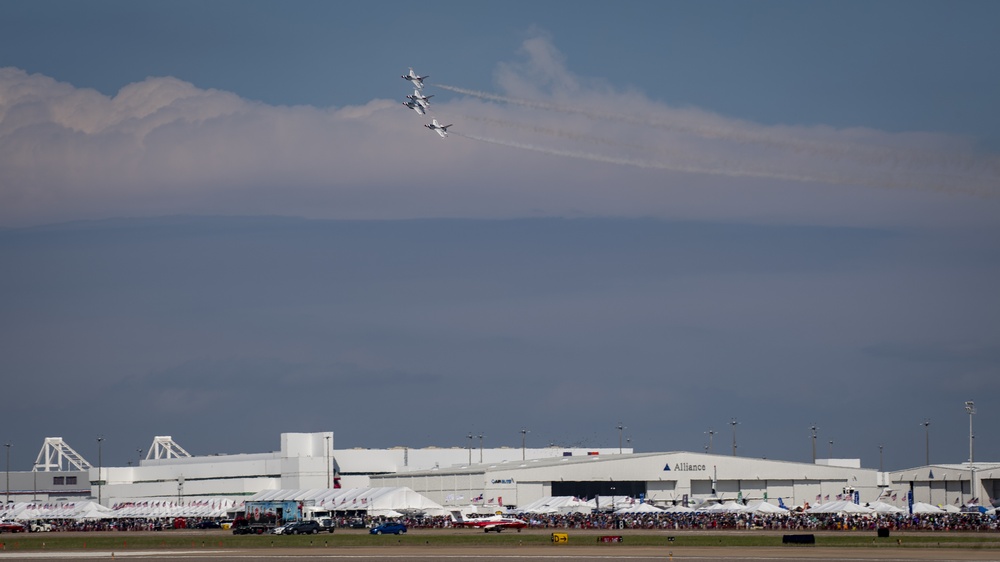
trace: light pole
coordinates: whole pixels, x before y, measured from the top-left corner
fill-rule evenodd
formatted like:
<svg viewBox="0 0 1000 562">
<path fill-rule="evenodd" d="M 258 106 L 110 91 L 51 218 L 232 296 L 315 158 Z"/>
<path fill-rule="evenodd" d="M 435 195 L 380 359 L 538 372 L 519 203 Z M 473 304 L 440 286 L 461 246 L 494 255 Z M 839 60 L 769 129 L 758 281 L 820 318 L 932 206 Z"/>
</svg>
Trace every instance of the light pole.
<svg viewBox="0 0 1000 562">
<path fill-rule="evenodd" d="M 831 459 L 833 458 L 832 451 L 833 446 L 834 442 L 833 440 L 829 440 L 828 445 L 829 443 L 829 453 L 828 458 Z"/>
<path fill-rule="evenodd" d="M 520 431 L 522 435 L 522 460 L 524 461 L 526 457 L 525 458 L 526 444 L 526 434 L 530 431 L 523 428 Z"/>
<path fill-rule="evenodd" d="M 331 475 L 331 465 L 329 457 L 330 451 L 330 444 L 331 436 L 326 434 L 325 439 L 325 446 L 324 455 L 327 473 L 327 488 L 330 489 L 332 488 Z"/>
<path fill-rule="evenodd" d="M 622 446 L 622 433 L 624 428 L 625 430 L 625 425 L 624 427 L 620 421 L 619 424 L 616 426 L 619 431 L 619 452 L 621 455 L 623 451 Z"/>
<path fill-rule="evenodd" d="M 474 437 L 475 436 L 471 433 L 470 432 L 467 436 L 468 440 L 469 440 L 468 445 L 468 464 L 471 465 L 472 453 L 472 441 Z"/>
<path fill-rule="evenodd" d="M 137 460 L 136 465 L 139 466 L 141 462 L 142 458 L 143 449 L 142 448 L 138 448 L 136 449 L 137 455 Z"/>
<path fill-rule="evenodd" d="M 714 434 L 718 433 L 713 429 L 710 428 L 707 432 L 704 432 L 709 435 L 709 443 L 707 447 L 706 448 L 706 452 L 710 453 L 712 452 L 713 444 L 713 440 Z"/>
<path fill-rule="evenodd" d="M 732 444 L 732 454 L 735 458 L 737 449 L 736 434 L 736 427 L 739 423 L 735 418 L 731 418 L 730 424 L 732 427 L 732 433 L 733 437 Z"/>
<path fill-rule="evenodd" d="M 4 443 L 6 450 L 6 494 L 5 505 L 10 504 L 10 448 L 12 447 L 12 443 Z"/>
<path fill-rule="evenodd" d="M 102 487 L 103 483 L 102 476 L 103 471 L 102 468 L 102 443 L 104 439 L 101 435 L 97 439 L 99 450 L 99 462 L 98 485 L 98 504 L 101 504 L 102 498 Z"/>
<path fill-rule="evenodd" d="M 879 467 L 879 472 L 883 472 L 883 446 L 881 443 L 879 446 L 879 460 L 880 458 Z"/>
<path fill-rule="evenodd" d="M 818 428 L 814 423 L 810 428 L 811 432 L 812 442 L 812 460 L 815 465 L 816 459 L 816 446 L 817 432 Z"/>
<path fill-rule="evenodd" d="M 478 438 L 480 442 L 480 464 L 484 463 L 483 462 L 483 440 L 484 436 L 481 432 L 478 436 Z"/>
<path fill-rule="evenodd" d="M 929 419 L 925 419 L 920 425 L 924 426 L 925 430 L 925 461 L 926 465 L 930 465 L 929 450 L 929 427 L 931 423 Z"/>
<path fill-rule="evenodd" d="M 975 478 L 974 457 L 974 444 L 973 417 L 976 412 L 974 401 L 965 401 L 965 407 L 966 411 L 969 415 L 969 445 L 970 451 L 969 455 L 970 477 L 970 499 L 975 500 Z"/>
</svg>

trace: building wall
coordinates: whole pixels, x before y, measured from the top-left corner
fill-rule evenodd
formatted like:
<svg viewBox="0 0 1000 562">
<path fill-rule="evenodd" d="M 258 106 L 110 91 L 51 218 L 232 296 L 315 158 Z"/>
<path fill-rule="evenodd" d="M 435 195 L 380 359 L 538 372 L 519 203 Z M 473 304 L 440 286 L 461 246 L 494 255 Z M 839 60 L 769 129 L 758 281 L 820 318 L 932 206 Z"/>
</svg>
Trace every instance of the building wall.
<svg viewBox="0 0 1000 562">
<path fill-rule="evenodd" d="M 75 498 L 86 497 L 90 495 L 90 485 L 87 471 L 54 471 L 44 472 L 22 471 L 16 472 L 10 471 L 9 476 L 9 491 L 7 487 L 7 473 L 0 475 L 0 491 L 4 492 L 0 498 L 0 502 L 9 500 L 11 503 L 53 500 L 61 498 Z"/>
<path fill-rule="evenodd" d="M 690 453 L 661 453 L 585 459 L 555 459 L 509 463 L 456 470 L 443 470 L 373 477 L 372 486 L 407 486 L 443 505 L 460 503 L 447 501 L 449 497 L 477 497 L 481 492 L 485 499 L 502 496 L 506 505 L 523 505 L 542 498 L 553 482 L 605 482 L 605 489 L 617 481 L 627 484 L 634 482 L 645 483 L 647 500 L 662 504 L 709 496 L 713 490 L 721 499 L 763 499 L 765 495 L 776 504 L 779 497 L 788 505 L 800 505 L 807 501 L 815 504 L 817 494 L 823 499 L 844 493 L 845 488 L 858 490 L 862 503 L 876 500 L 880 492 L 876 470 Z M 462 478 L 461 494 L 451 485 L 460 474 Z"/>
<path fill-rule="evenodd" d="M 922 502 L 934 505 L 963 505 L 977 497 L 980 504 L 985 505 L 992 499 L 996 498 L 997 488 L 996 484 L 1000 479 L 1000 463 L 977 463 L 975 465 L 975 488 L 969 487 L 972 474 L 968 465 L 932 465 L 891 472 L 889 487 L 899 495 L 912 490 L 914 502 Z"/>
</svg>

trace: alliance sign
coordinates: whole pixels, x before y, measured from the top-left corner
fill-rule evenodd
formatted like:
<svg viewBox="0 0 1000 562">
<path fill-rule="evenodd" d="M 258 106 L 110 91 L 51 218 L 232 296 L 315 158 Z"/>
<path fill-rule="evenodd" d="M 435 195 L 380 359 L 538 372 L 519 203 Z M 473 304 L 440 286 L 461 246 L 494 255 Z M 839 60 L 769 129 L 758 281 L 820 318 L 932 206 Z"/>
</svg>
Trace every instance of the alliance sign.
<svg viewBox="0 0 1000 562">
<path fill-rule="evenodd" d="M 673 469 L 668 462 L 665 466 L 664 471 L 703 471 L 707 470 L 706 465 L 702 464 L 690 464 L 685 462 L 675 463 Z"/>
</svg>

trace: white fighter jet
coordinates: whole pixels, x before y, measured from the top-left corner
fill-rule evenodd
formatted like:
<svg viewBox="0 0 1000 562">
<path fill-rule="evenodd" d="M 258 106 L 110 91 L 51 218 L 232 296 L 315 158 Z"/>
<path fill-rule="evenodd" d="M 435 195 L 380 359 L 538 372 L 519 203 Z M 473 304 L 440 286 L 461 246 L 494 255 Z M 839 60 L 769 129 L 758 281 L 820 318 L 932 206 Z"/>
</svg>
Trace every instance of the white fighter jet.
<svg viewBox="0 0 1000 562">
<path fill-rule="evenodd" d="M 401 102 L 406 106 L 412 109 L 421 115 L 426 115 L 426 110 L 424 106 L 417 102 L 411 101 L 406 102 Z"/>
<path fill-rule="evenodd" d="M 401 77 L 411 82 L 416 89 L 422 89 L 424 85 L 422 81 L 430 76 L 420 76 L 415 73 L 411 66 L 407 75 L 402 75 Z"/>
<path fill-rule="evenodd" d="M 418 91 L 420 90 L 415 89 L 413 95 L 407 95 L 406 97 L 410 99 L 414 102 L 420 105 L 425 109 L 429 108 L 429 99 L 435 95 L 428 96 L 424 96 Z"/>
<path fill-rule="evenodd" d="M 438 134 L 443 138 L 448 136 L 447 129 L 454 124 L 444 125 L 440 125 L 436 119 L 432 119 L 431 124 L 425 124 L 424 126 L 434 131 Z"/>
</svg>

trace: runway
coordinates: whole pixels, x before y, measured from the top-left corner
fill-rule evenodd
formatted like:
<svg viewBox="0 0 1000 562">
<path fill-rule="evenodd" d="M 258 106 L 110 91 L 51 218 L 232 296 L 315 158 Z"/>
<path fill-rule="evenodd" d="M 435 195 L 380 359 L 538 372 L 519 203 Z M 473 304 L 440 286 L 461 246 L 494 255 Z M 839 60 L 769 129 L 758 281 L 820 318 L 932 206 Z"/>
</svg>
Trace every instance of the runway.
<svg viewBox="0 0 1000 562">
<path fill-rule="evenodd" d="M 918 548 L 896 549 L 791 547 L 773 548 L 755 548 L 709 547 L 666 549 L 656 547 L 578 546 L 524 547 L 472 547 L 424 548 L 417 547 L 394 547 L 390 550 L 382 547 L 323 549 L 230 549 L 207 552 L 203 550 L 89 551 L 55 552 L 0 552 L 0 560 L 139 560 L 146 562 L 181 560 L 192 562 L 204 562 L 224 560 L 275 560 L 357 562 L 370 562 L 376 560 L 392 560 L 422 562 L 445 560 L 456 562 L 508 562 L 525 560 L 622 561 L 699 561 L 722 560 L 737 562 L 762 562 L 775 560 L 858 561 L 902 562 L 916 560 L 948 562 L 971 561 L 1000 561 L 999 552 L 959 548 Z"/>
</svg>

